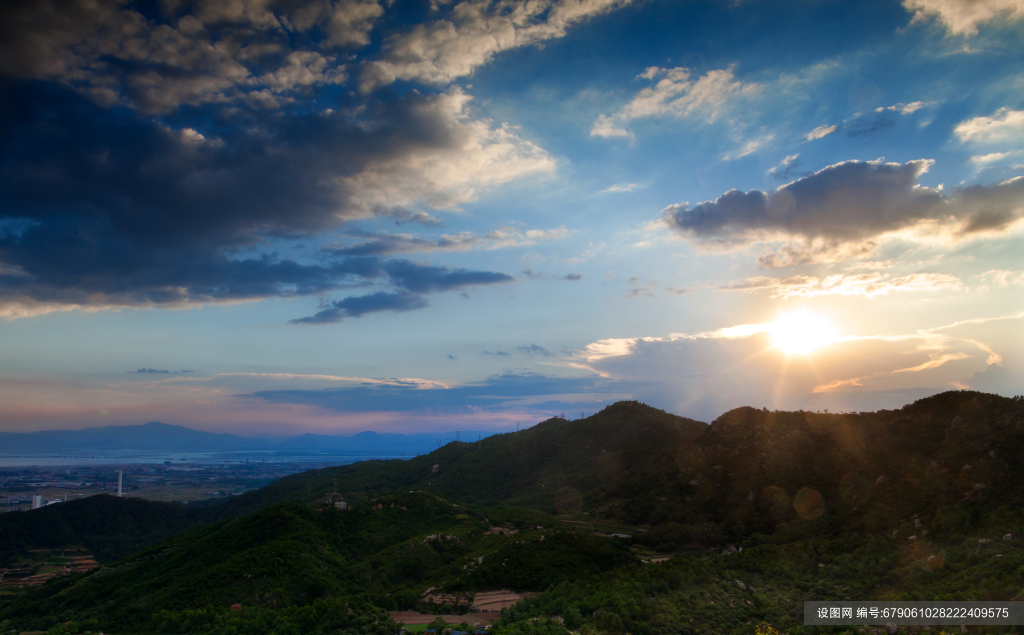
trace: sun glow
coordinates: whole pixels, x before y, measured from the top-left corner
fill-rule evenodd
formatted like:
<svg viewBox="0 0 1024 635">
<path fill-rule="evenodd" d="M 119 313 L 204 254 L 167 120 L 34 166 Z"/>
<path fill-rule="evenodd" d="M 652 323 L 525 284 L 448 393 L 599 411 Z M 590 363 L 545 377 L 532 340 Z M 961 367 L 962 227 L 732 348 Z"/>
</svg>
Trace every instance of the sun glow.
<svg viewBox="0 0 1024 635">
<path fill-rule="evenodd" d="M 831 325 L 822 317 L 804 312 L 799 312 L 782 316 L 769 326 L 768 330 L 772 338 L 774 346 L 788 355 L 806 355 L 819 348 L 838 340 L 840 335 L 839 330 Z"/>
</svg>

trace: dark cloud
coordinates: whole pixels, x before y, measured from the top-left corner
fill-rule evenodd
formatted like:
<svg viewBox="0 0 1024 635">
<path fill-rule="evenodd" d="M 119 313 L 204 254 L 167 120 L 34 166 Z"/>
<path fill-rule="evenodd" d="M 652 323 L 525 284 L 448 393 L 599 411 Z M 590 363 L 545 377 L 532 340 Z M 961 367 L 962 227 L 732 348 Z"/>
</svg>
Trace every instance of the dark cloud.
<svg viewBox="0 0 1024 635">
<path fill-rule="evenodd" d="M 411 211 L 404 208 L 392 208 L 390 209 L 382 209 L 374 211 L 376 216 L 390 218 L 394 219 L 396 225 L 402 225 L 412 223 L 422 225 L 426 227 L 442 227 L 446 224 L 439 219 L 423 211 Z"/>
<path fill-rule="evenodd" d="M 450 360 L 454 360 L 453 361 L 458 359 L 457 357 L 451 354 L 447 354 L 446 357 L 446 359 Z"/>
<path fill-rule="evenodd" d="M 989 364 L 984 371 L 975 372 L 972 376 L 961 381 L 974 390 L 998 394 L 1009 397 L 1024 395 L 1024 373 L 1014 371 L 997 364 Z"/>
<path fill-rule="evenodd" d="M 386 276 L 390 285 L 404 289 L 397 293 L 379 292 L 362 296 L 351 296 L 331 303 L 323 310 L 310 317 L 291 320 L 294 324 L 321 324 L 338 322 L 345 318 L 359 317 L 366 314 L 386 311 L 402 312 L 426 308 L 429 304 L 424 294 L 480 285 L 510 282 L 515 278 L 504 273 L 480 271 L 417 264 L 406 260 L 382 260 L 370 257 L 357 257 L 343 260 L 335 266 L 339 269 L 349 269 L 349 273 L 371 279 Z"/>
<path fill-rule="evenodd" d="M 291 320 L 294 324 L 322 324 L 339 322 L 344 318 L 358 317 L 370 313 L 385 311 L 402 312 L 425 308 L 430 303 L 420 294 L 404 292 L 396 293 L 377 292 L 373 294 L 362 296 L 351 296 L 339 301 L 332 302 L 329 307 L 309 317 Z"/>
<path fill-rule="evenodd" d="M 962 232 L 977 231 L 973 228 L 1002 229 L 1021 215 L 1024 179 L 960 189 L 949 194 L 918 185 L 917 180 L 929 167 L 930 161 L 919 160 L 901 164 L 894 163 L 850 161 L 833 165 L 783 186 L 774 192 L 730 190 L 717 199 L 692 206 L 674 205 L 664 209 L 664 218 L 670 226 L 699 241 L 726 245 L 747 243 L 777 234 L 829 241 L 834 245 L 868 240 L 886 232 L 903 229 L 925 220 L 960 223 Z"/>
<path fill-rule="evenodd" d="M 380 281 L 417 295 L 514 279 L 506 274 L 422 266 L 406 261 L 388 261 L 358 254 L 391 253 L 385 248 L 340 251 L 324 262 L 283 259 L 273 252 L 252 254 L 270 239 L 306 236 L 374 211 L 353 200 L 354 184 L 373 172 L 374 161 L 402 162 L 403 157 L 459 146 L 464 140 L 442 96 L 423 96 L 413 92 L 372 102 L 362 114 L 373 126 L 339 113 L 297 114 L 274 117 L 272 124 L 214 126 L 208 138 L 188 128 L 175 129 L 121 109 L 104 109 L 63 88 L 37 82 L 7 81 L 0 86 L 0 226 L 0 305 L 17 304 L 26 314 L 67 307 L 156 306 L 323 293 Z M 355 299 L 340 308 L 342 317 L 366 314 Z M 404 296 L 403 310 L 426 305 L 425 299 Z"/>
<path fill-rule="evenodd" d="M 528 279 L 532 280 L 536 280 L 546 278 L 547 274 L 539 272 L 535 272 L 530 268 L 525 268 L 523 271 L 523 275 L 525 275 Z"/>
<path fill-rule="evenodd" d="M 52 81 L 73 87 L 103 104 L 124 104 L 145 112 L 164 113 L 183 105 L 239 103 L 273 109 L 316 87 L 342 83 L 349 77 L 339 48 L 363 46 L 369 42 L 369 31 L 384 10 L 376 0 L 307 0 L 248 3 L 228 3 L 215 0 L 160 3 L 159 11 L 152 4 L 104 0 L 7 0 L 0 10 L 0 72 Z"/>
<path fill-rule="evenodd" d="M 426 239 L 404 234 L 393 234 L 362 232 L 353 232 L 349 235 L 370 239 L 359 243 L 344 246 L 334 245 L 323 248 L 324 253 L 345 256 L 385 255 L 400 253 L 440 251 L 460 251 L 472 248 L 482 243 L 478 237 L 466 234 L 462 235 L 444 236 L 439 239 Z"/>
<path fill-rule="evenodd" d="M 534 344 L 517 347 L 517 350 L 530 355 L 541 355 L 539 356 L 549 357 L 553 355 L 549 350 L 541 346 Z"/>
<path fill-rule="evenodd" d="M 476 285 L 502 283 L 514 281 L 513 277 L 507 274 L 496 272 L 474 271 L 459 268 L 451 269 L 446 267 L 424 266 L 405 260 L 392 260 L 385 263 L 385 269 L 390 277 L 391 283 L 417 293 L 429 293 Z"/>
<path fill-rule="evenodd" d="M 576 273 L 569 273 L 559 279 L 570 281 L 578 281 L 583 279 L 584 275 Z"/>
<path fill-rule="evenodd" d="M 483 351 L 482 355 L 495 356 L 510 356 L 510 353 L 502 351 L 490 352 L 492 351 Z"/>
<path fill-rule="evenodd" d="M 898 121 L 894 118 L 883 114 L 878 114 L 871 116 L 861 117 L 849 123 L 844 129 L 845 133 L 849 136 L 853 137 L 871 135 L 896 125 Z"/>
<path fill-rule="evenodd" d="M 132 371 L 127 371 L 130 373 L 155 374 L 190 374 L 194 372 L 191 370 L 185 370 L 177 371 L 161 370 L 150 368 L 139 368 L 138 370 Z"/>
<path fill-rule="evenodd" d="M 802 170 L 802 161 L 795 155 L 783 160 L 778 166 L 772 168 L 767 172 L 774 178 L 778 180 L 789 180 L 795 177 L 802 176 L 808 174 Z"/>
<path fill-rule="evenodd" d="M 419 384 L 404 384 L 400 382 L 315 390 L 280 390 L 255 392 L 252 397 L 268 402 L 303 404 L 343 411 L 406 411 L 424 409 L 438 409 L 485 408 L 489 410 L 522 409 L 519 398 L 530 397 L 530 408 L 568 410 L 586 402 L 588 409 L 597 409 L 608 403 L 628 398 L 628 392 L 637 388 L 640 383 L 596 378 L 562 378 L 530 373 L 507 373 L 489 377 L 485 381 L 443 389 L 423 389 Z M 567 395 L 586 394 L 585 398 L 576 401 L 568 400 Z"/>
</svg>

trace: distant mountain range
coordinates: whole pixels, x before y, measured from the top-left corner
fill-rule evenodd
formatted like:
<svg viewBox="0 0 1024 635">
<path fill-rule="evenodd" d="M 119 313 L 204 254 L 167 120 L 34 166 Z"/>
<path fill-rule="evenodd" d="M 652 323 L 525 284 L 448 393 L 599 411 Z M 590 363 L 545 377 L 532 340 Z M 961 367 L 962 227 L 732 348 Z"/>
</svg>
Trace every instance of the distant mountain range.
<svg viewBox="0 0 1024 635">
<path fill-rule="evenodd" d="M 140 425 L 98 427 L 79 430 L 60 430 L 25 433 L 0 433 L 0 447 L 6 450 L 29 451 L 138 450 L 197 451 L 271 451 L 337 453 L 360 455 L 413 455 L 424 454 L 437 449 L 439 441 L 442 445 L 457 439 L 455 432 L 410 434 L 379 433 L 368 431 L 349 436 L 309 434 L 273 439 L 250 438 L 238 435 L 207 433 L 182 426 L 153 422 Z M 460 433 L 460 439 L 475 440 L 494 434 L 486 431 L 466 431 Z"/>
</svg>

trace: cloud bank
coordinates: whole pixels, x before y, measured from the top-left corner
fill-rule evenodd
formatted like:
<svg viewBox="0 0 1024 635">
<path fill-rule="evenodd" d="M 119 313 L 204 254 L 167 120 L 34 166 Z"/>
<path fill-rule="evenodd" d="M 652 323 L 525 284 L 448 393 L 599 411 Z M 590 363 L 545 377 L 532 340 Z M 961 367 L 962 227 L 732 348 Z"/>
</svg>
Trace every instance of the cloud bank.
<svg viewBox="0 0 1024 635">
<path fill-rule="evenodd" d="M 402 79 L 431 84 L 443 85 L 470 74 L 502 51 L 535 44 L 564 36 L 568 28 L 575 24 L 630 4 L 631 0 L 538 0 L 517 3 L 486 0 L 469 0 L 454 5 L 449 18 L 420 24 L 408 32 L 390 36 L 384 41 L 382 58 L 368 63 L 362 73 L 360 84 L 364 93 Z"/>
<path fill-rule="evenodd" d="M 836 164 L 780 187 L 774 192 L 731 190 L 715 200 L 694 205 L 682 204 L 671 205 L 662 211 L 662 221 L 688 239 L 707 246 L 727 248 L 762 242 L 783 241 L 789 243 L 776 254 L 761 259 L 765 266 L 779 266 L 801 262 L 842 259 L 867 253 L 883 235 L 912 230 L 946 235 L 950 240 L 976 233 L 1004 230 L 1019 219 L 1024 211 L 1024 177 L 999 183 L 966 187 L 949 194 L 919 185 L 917 180 L 930 167 L 931 161 L 919 160 L 900 164 L 877 161 L 849 161 Z"/>
<path fill-rule="evenodd" d="M 449 209 L 476 197 L 480 191 L 519 177 L 553 170 L 553 162 L 544 151 L 506 129 L 466 116 L 468 97 L 459 92 L 430 96 L 412 93 L 366 104 L 358 118 L 341 112 L 301 113 L 275 118 L 274 126 L 226 128 L 214 139 L 189 128 L 175 129 L 123 110 L 101 108 L 66 88 L 14 81 L 3 86 L 4 110 L 11 114 L 0 123 L 0 257 L 0 315 L 10 318 L 73 308 L 92 310 L 114 307 L 173 306 L 322 293 L 411 270 L 405 261 L 383 264 L 341 251 L 325 262 L 290 260 L 262 247 L 268 240 L 307 236 L 352 220 L 412 205 Z M 395 286 L 417 293 L 414 276 L 401 275 Z M 364 254 L 387 254 L 402 249 L 364 248 Z M 240 250 L 263 252 L 241 258 Z M 509 280 L 503 273 L 489 279 Z"/>
<path fill-rule="evenodd" d="M 904 0 L 903 4 L 906 9 L 914 13 L 914 21 L 923 21 L 934 18 L 940 21 L 953 35 L 973 35 L 977 33 L 979 25 L 991 22 L 997 19 L 1012 21 L 1024 18 L 1024 3 L 1019 0 Z"/>
<path fill-rule="evenodd" d="M 694 78 L 690 69 L 681 67 L 669 69 L 650 67 L 637 79 L 658 80 L 654 85 L 643 89 L 618 112 L 611 115 L 600 115 L 593 124 L 590 132 L 591 136 L 609 138 L 633 136 L 626 126 L 631 122 L 640 119 L 658 117 L 684 118 L 691 117 L 700 117 L 707 121 L 714 121 L 730 99 L 740 95 L 757 92 L 760 88 L 757 84 L 745 83 L 735 79 L 731 69 L 712 70 L 701 76 Z"/>
</svg>

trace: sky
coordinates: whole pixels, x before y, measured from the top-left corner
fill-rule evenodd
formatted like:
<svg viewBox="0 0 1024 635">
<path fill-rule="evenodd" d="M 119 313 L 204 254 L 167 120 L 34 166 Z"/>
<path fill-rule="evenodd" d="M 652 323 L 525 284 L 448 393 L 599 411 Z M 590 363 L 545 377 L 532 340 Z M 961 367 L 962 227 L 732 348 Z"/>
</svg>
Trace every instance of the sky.
<svg viewBox="0 0 1024 635">
<path fill-rule="evenodd" d="M 847 411 L 890 409 L 948 389 L 1024 395 L 1024 0 L 717 0 L 11 0 L 0 12 L 0 431 L 32 431 L 161 421 L 205 430 L 253 435 L 515 429 L 558 414 L 575 419 L 627 398 L 707 423 L 734 407 Z"/>
</svg>

